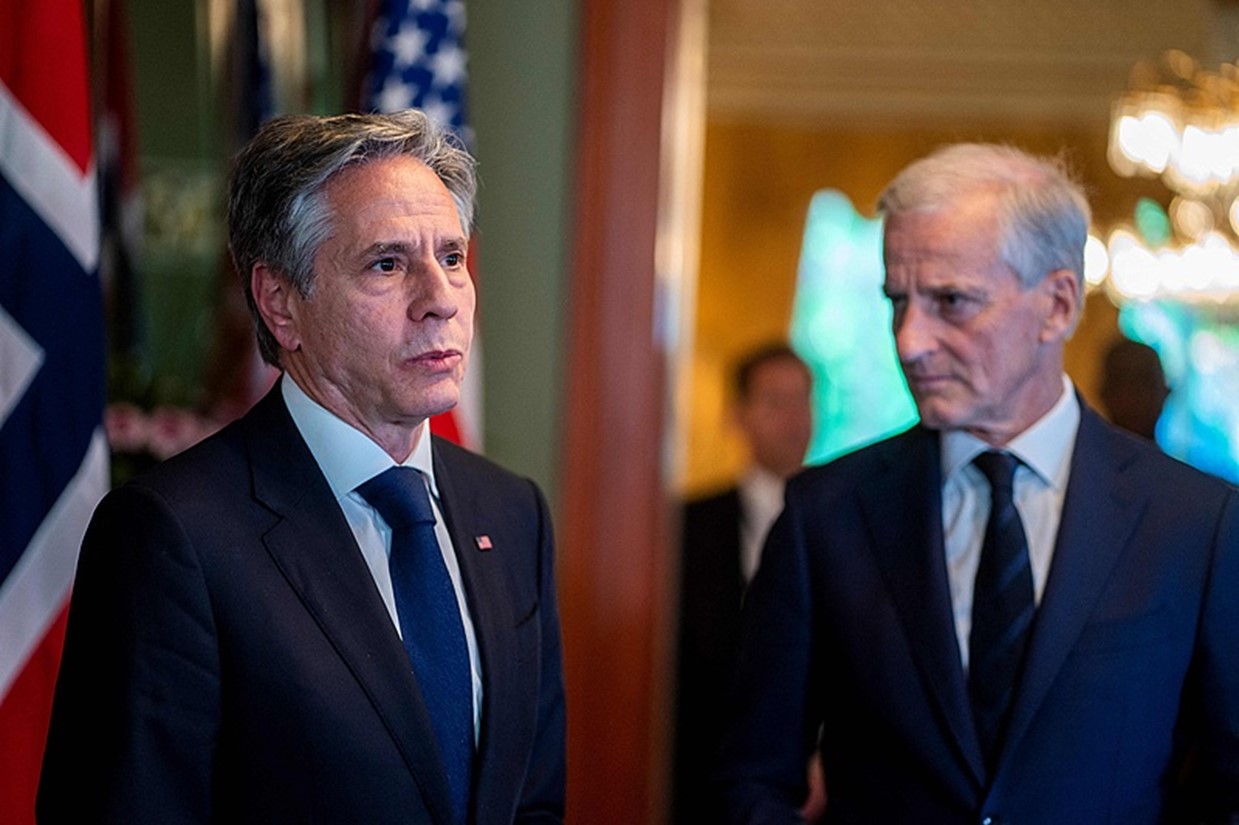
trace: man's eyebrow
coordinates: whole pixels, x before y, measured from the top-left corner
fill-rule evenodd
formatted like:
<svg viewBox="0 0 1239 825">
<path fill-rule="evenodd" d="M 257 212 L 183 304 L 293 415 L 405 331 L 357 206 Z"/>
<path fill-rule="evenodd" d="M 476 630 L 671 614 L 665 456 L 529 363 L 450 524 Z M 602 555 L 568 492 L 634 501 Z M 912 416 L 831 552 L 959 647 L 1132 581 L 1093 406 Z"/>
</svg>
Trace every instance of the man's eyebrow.
<svg viewBox="0 0 1239 825">
<path fill-rule="evenodd" d="M 363 248 L 359 253 L 359 257 L 365 258 L 388 255 L 401 255 L 410 257 L 416 253 L 420 245 L 404 241 L 377 241 Z M 453 235 L 439 241 L 436 246 L 436 251 L 465 251 L 468 247 L 468 241 L 462 236 Z"/>
<path fill-rule="evenodd" d="M 410 252 L 413 247 L 409 243 L 402 241 L 380 241 L 372 244 L 361 250 L 361 255 L 366 257 L 375 255 L 394 254 L 406 254 Z"/>
</svg>

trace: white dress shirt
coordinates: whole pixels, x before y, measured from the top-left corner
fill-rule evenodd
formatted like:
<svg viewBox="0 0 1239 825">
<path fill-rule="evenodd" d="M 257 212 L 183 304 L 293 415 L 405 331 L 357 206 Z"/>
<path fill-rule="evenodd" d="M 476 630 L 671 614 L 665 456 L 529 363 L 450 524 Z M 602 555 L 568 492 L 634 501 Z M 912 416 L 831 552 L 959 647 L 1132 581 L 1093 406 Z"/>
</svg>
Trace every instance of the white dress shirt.
<svg viewBox="0 0 1239 825">
<path fill-rule="evenodd" d="M 738 486 L 742 514 L 740 527 L 741 549 L 741 570 L 745 584 L 751 582 L 759 565 L 763 546 L 768 533 L 784 506 L 785 483 L 783 479 L 755 464 L 742 478 Z"/>
<path fill-rule="evenodd" d="M 388 561 L 391 547 L 391 530 L 382 517 L 356 490 L 358 486 L 397 464 L 378 444 L 309 397 L 288 375 L 281 379 L 282 395 L 292 418 L 323 473 L 350 527 L 398 634 L 400 629 Z M 473 623 L 468 609 L 459 566 L 440 506 L 428 425 L 423 421 L 412 453 L 401 464 L 419 471 L 428 484 L 434 516 L 436 537 L 455 591 L 468 647 L 472 683 L 475 744 L 479 733 L 482 702 L 481 666 Z"/>
<path fill-rule="evenodd" d="M 1062 395 L 1048 413 L 1003 447 L 1020 460 L 1014 480 L 1014 500 L 1027 536 L 1035 599 L 1039 606 L 1051 565 L 1080 417 L 1080 407 L 1070 380 L 1064 374 Z M 968 669 L 973 589 L 990 508 L 990 485 L 972 461 L 979 453 L 995 448 L 963 431 L 945 431 L 940 434 L 942 479 L 942 524 L 955 626 L 964 670 Z"/>
</svg>

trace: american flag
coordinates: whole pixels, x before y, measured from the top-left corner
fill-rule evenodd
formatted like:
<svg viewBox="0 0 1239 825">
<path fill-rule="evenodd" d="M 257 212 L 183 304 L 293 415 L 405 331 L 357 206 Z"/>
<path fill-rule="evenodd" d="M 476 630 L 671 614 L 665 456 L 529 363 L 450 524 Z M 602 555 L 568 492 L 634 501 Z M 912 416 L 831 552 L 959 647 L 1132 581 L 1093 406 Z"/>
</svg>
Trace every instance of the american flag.
<svg viewBox="0 0 1239 825">
<path fill-rule="evenodd" d="M 467 127 L 466 108 L 467 57 L 464 46 L 465 10 L 462 0 L 384 0 L 372 29 L 370 70 L 366 82 L 366 103 L 371 110 L 389 112 L 412 106 L 421 109 L 438 122 L 452 127 L 467 145 L 473 143 Z"/>
<path fill-rule="evenodd" d="M 473 136 L 468 124 L 466 111 L 467 57 L 464 44 L 465 10 L 463 0 L 382 0 L 372 28 L 369 67 L 364 83 L 364 107 L 372 111 L 388 112 L 410 107 L 419 108 L 437 122 L 451 127 L 466 146 L 472 146 Z M 431 419 L 432 428 L 436 433 L 473 449 L 481 449 L 481 349 L 479 336 L 475 334 L 460 403 L 454 410 Z M 470 251 L 470 271 L 477 282 L 475 245 Z"/>
<path fill-rule="evenodd" d="M 105 342 L 102 301 L 98 277 L 99 227 L 94 153 L 92 144 L 85 31 L 80 0 L 0 0 L 0 806 L 5 822 L 33 823 L 33 802 L 63 638 L 64 619 L 81 537 L 92 510 L 107 486 L 108 456 L 101 423 L 105 392 Z"/>
</svg>

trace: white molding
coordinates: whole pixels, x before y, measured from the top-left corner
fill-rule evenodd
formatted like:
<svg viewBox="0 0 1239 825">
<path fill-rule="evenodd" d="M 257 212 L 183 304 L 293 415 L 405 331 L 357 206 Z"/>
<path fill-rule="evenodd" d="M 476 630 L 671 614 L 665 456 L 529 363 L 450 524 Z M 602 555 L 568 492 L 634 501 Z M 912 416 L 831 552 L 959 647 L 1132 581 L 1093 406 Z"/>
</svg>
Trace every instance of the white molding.
<svg viewBox="0 0 1239 825">
<path fill-rule="evenodd" d="M 108 449 L 102 426 L 95 431 L 79 469 L 45 519 L 16 565 L 0 587 L 0 701 L 5 695 L 63 608 L 71 590 L 81 541 L 96 504 L 106 490 L 108 482 Z"/>
</svg>

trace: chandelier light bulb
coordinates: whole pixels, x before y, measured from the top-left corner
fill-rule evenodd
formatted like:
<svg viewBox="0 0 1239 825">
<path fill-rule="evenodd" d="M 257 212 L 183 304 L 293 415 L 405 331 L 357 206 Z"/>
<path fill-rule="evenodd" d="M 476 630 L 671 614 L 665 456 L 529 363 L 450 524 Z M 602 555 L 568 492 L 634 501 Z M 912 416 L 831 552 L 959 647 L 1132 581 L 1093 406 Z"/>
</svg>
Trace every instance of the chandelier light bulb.
<svg viewBox="0 0 1239 825">
<path fill-rule="evenodd" d="M 1142 62 L 1133 68 L 1129 85 L 1112 107 L 1108 158 L 1116 173 L 1127 177 L 1139 173 L 1158 175 L 1175 195 L 1169 207 L 1169 223 L 1161 233 L 1151 231 L 1150 210 L 1136 206 L 1135 219 L 1140 235 L 1124 229 L 1111 232 L 1105 250 L 1109 257 L 1109 273 L 1103 282 L 1115 302 L 1165 298 L 1194 302 L 1239 302 L 1239 136 L 1239 67 L 1224 63 L 1218 71 L 1204 71 L 1195 60 L 1181 51 L 1170 51 L 1155 62 Z"/>
<path fill-rule="evenodd" d="M 1109 271 L 1109 254 L 1104 243 L 1094 235 L 1090 234 L 1087 239 L 1084 251 L 1084 277 L 1088 287 L 1097 287 L 1103 283 Z"/>
</svg>

